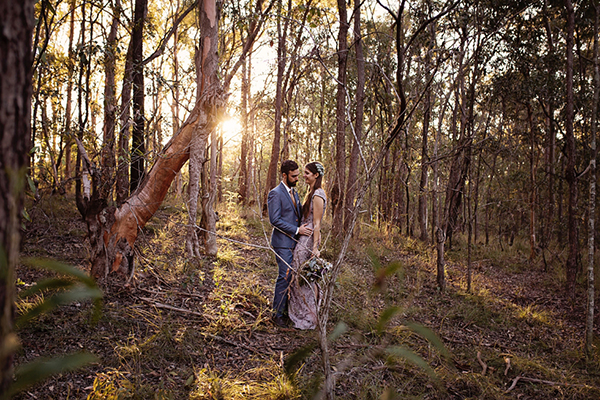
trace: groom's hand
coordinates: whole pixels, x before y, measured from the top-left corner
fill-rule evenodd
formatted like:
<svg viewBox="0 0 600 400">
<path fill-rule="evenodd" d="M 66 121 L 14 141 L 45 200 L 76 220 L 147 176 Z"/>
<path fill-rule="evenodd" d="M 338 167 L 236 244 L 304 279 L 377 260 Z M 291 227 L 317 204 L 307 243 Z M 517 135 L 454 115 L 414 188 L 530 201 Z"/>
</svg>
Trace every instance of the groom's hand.
<svg viewBox="0 0 600 400">
<path fill-rule="evenodd" d="M 312 234 L 313 230 L 310 228 L 309 228 L 307 224 L 300 225 L 298 233 L 301 235 L 309 236 Z"/>
</svg>

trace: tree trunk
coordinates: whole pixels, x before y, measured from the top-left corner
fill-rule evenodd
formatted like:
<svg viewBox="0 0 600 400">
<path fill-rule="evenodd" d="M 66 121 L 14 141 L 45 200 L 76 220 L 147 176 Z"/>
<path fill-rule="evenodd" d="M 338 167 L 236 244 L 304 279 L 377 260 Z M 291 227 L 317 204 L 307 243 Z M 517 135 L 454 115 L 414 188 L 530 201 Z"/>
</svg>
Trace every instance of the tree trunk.
<svg viewBox="0 0 600 400">
<path fill-rule="evenodd" d="M 556 135 L 555 124 L 553 120 L 555 109 L 551 93 L 548 93 L 546 109 L 546 127 L 547 131 L 546 136 L 546 174 L 548 178 L 546 201 L 547 205 L 547 209 L 544 221 L 545 226 L 544 233 L 541 238 L 541 246 L 543 251 L 548 246 L 550 239 L 553 235 L 553 230 L 556 196 L 555 189 L 555 159 Z M 544 0 L 543 12 L 544 24 L 547 36 L 547 41 L 548 57 L 554 56 L 554 45 L 551 28 L 550 19 L 548 16 L 548 0 Z M 549 68 L 548 75 L 553 77 L 555 73 L 555 63 L 548 63 Z"/>
<path fill-rule="evenodd" d="M 350 217 L 354 204 L 355 194 L 358 187 L 358 164 L 361 153 L 361 148 L 364 114 L 364 108 L 365 96 L 364 92 L 365 82 L 365 63 L 363 51 L 363 43 L 361 33 L 361 1 L 355 0 L 354 23 L 354 43 L 356 51 L 357 78 L 356 99 L 356 112 L 351 153 L 349 162 L 347 186 L 346 191 L 344 218 L 344 231 L 347 231 Z"/>
<path fill-rule="evenodd" d="M 565 174 L 569 188 L 568 219 L 568 237 L 569 241 L 568 246 L 569 250 L 566 265 L 566 284 L 567 293 L 573 298 L 575 294 L 576 278 L 578 270 L 578 255 L 577 214 L 576 210 L 577 206 L 577 197 L 578 193 L 577 182 L 578 181 L 575 168 L 575 160 L 576 154 L 574 133 L 573 130 L 574 108 L 573 87 L 573 60 L 574 30 L 575 24 L 574 9 L 571 0 L 565 0 L 565 6 L 567 14 L 566 67 L 566 109 L 565 132 L 566 152 L 567 162 Z"/>
<path fill-rule="evenodd" d="M 189 175 L 188 227 L 187 248 L 190 257 L 199 257 L 199 245 L 196 226 L 199 190 L 198 183 L 202 179 L 202 207 L 201 228 L 204 229 L 203 233 L 206 255 L 215 256 L 217 252 L 216 237 L 208 232 L 216 232 L 216 218 L 213 207 L 216 190 L 216 179 L 208 185 L 208 173 L 205 169 L 202 177 L 203 166 L 206 160 L 206 151 L 209 134 L 213 140 L 211 145 L 210 174 L 216 174 L 216 144 L 215 133 L 218 123 L 218 115 L 223 105 L 224 98 L 222 87 L 217 75 L 218 67 L 218 13 L 215 0 L 206 0 L 200 3 L 200 14 L 199 23 L 202 34 L 195 58 L 197 77 L 197 99 L 203 106 L 199 115 L 200 120 L 192 138 L 190 152 Z"/>
<path fill-rule="evenodd" d="M 591 125 L 590 162 L 590 182 L 589 211 L 588 264 L 588 291 L 586 325 L 586 356 L 591 360 L 593 356 L 593 339 L 594 317 L 595 291 L 594 285 L 595 243 L 595 224 L 596 202 L 596 182 L 597 178 L 596 161 L 597 157 L 596 144 L 596 140 L 598 120 L 598 104 L 600 100 L 600 61 L 599 38 L 600 12 L 600 5 L 594 5 L 595 12 L 593 53 L 594 71 L 594 91 L 592 112 Z"/>
<path fill-rule="evenodd" d="M 143 30 L 147 7 L 147 0 L 135 0 L 134 24 L 131 39 L 133 51 L 132 60 L 133 104 L 133 121 L 131 153 L 130 192 L 134 192 L 140 184 L 143 179 L 145 168 L 145 159 L 146 153 L 145 140 L 144 97 L 143 48 Z"/>
<path fill-rule="evenodd" d="M 349 26 L 347 19 L 346 0 L 337 0 L 339 16 L 338 50 L 337 54 L 338 62 L 337 92 L 336 99 L 336 129 L 335 152 L 335 174 L 331 191 L 331 202 L 333 218 L 332 225 L 332 236 L 337 239 L 341 239 L 344 225 L 343 221 L 344 211 L 344 194 L 346 170 L 346 150 L 345 139 L 346 115 L 346 81 L 347 59 L 348 48 L 347 41 L 347 37 Z"/>
<path fill-rule="evenodd" d="M 536 207 L 536 173 L 535 150 L 536 145 L 535 142 L 535 132 L 533 124 L 533 113 L 531 109 L 531 105 L 527 103 L 527 113 L 528 129 L 530 133 L 530 156 L 529 154 L 530 162 L 530 189 L 529 200 L 530 206 L 529 215 L 530 213 L 529 224 L 530 254 L 529 259 L 531 263 L 535 260 L 537 249 L 537 244 L 535 232 L 536 232 L 536 217 L 535 213 Z"/>
<path fill-rule="evenodd" d="M 100 197 L 112 201 L 113 182 L 115 170 L 115 145 L 116 106 L 115 87 L 115 59 L 117 48 L 117 32 L 121 7 L 120 0 L 116 0 L 113 6 L 113 18 L 107 42 L 104 64 L 105 70 L 104 113 L 103 139 L 102 156 L 102 171 L 99 192 Z"/>
<path fill-rule="evenodd" d="M 89 213 L 87 220 L 92 249 L 91 264 L 91 274 L 98 278 L 105 278 L 111 273 L 118 273 L 131 277 L 134 271 L 133 258 L 133 247 L 139 231 L 157 210 L 164 198 L 175 175 L 189 158 L 192 139 L 203 141 L 206 148 L 206 141 L 211 130 L 215 128 L 219 110 L 223 107 L 225 99 L 217 75 L 217 60 L 216 37 L 218 17 L 214 0 L 207 0 L 202 3 L 200 15 L 201 30 L 202 34 L 199 53 L 200 78 L 198 82 L 199 94 L 194 108 L 180 130 L 165 146 L 157 158 L 155 163 L 137 190 L 119 207 L 98 208 L 97 213 Z M 208 226 L 214 232 L 214 226 Z"/>
<path fill-rule="evenodd" d="M 123 81 L 123 85 L 121 93 L 120 122 L 120 127 L 118 151 L 118 159 L 119 161 L 117 169 L 116 186 L 116 201 L 118 205 L 123 204 L 129 195 L 129 184 L 130 150 L 130 131 L 132 122 L 130 110 L 131 106 L 132 75 L 133 63 L 133 40 L 130 40 L 126 56 L 125 63 Z"/>
<path fill-rule="evenodd" d="M 87 124 L 89 113 L 89 89 L 89 75 L 91 59 L 82 56 L 79 65 L 78 88 L 78 123 L 77 138 L 80 142 L 83 141 L 84 131 Z M 76 198 L 76 203 L 79 213 L 85 218 L 89 205 L 92 200 L 92 187 L 89 183 L 90 175 L 85 171 L 89 171 L 82 165 L 83 161 L 81 152 L 78 150 L 77 155 L 75 168 L 76 182 L 75 192 Z M 80 35 L 80 47 L 83 49 L 86 45 L 85 35 L 86 31 L 86 3 L 81 6 L 82 13 Z M 84 84 L 84 70 L 86 79 Z M 90 33 L 92 28 L 90 24 Z M 85 94 L 85 102 L 84 99 L 84 92 Z"/>
<path fill-rule="evenodd" d="M 427 226 L 427 184 L 429 157 L 428 156 L 428 134 L 431 116 L 432 92 L 431 86 L 426 90 L 423 106 L 424 111 L 423 116 L 423 125 L 421 149 L 421 172 L 419 190 L 418 208 L 419 210 L 418 215 L 420 230 L 420 239 L 426 244 L 429 240 Z M 435 27 L 432 23 L 429 28 L 430 40 L 429 50 L 426 54 L 425 65 L 425 82 L 429 82 L 431 68 L 432 66 L 430 53 L 435 45 Z"/>
<path fill-rule="evenodd" d="M 248 70 L 246 60 L 242 64 L 241 102 L 240 106 L 242 123 L 242 132 L 240 156 L 240 170 L 238 182 L 238 188 L 239 200 L 241 204 L 248 204 L 248 189 L 247 185 L 248 181 L 248 153 L 249 131 L 248 105 L 249 91 Z"/>
<path fill-rule="evenodd" d="M 75 70 L 73 46 L 75 14 L 75 0 L 70 0 L 69 4 L 70 12 L 69 32 L 68 57 L 68 70 L 65 117 L 65 132 L 66 136 L 65 145 L 65 165 L 64 174 L 65 188 L 68 189 L 72 186 L 70 180 L 72 173 L 72 168 L 71 157 L 73 141 L 72 139 L 73 135 L 71 119 L 72 96 L 73 80 L 73 71 Z"/>
<path fill-rule="evenodd" d="M 276 85 L 275 108 L 274 133 L 270 160 L 267 175 L 266 184 L 263 196 L 263 214 L 266 214 L 267 208 L 267 197 L 270 190 L 276 186 L 277 179 L 279 175 L 278 173 L 279 155 L 281 147 L 281 130 L 283 89 L 283 78 L 285 70 L 286 56 L 286 42 L 289 23 L 289 19 L 285 19 L 283 30 L 281 25 L 282 13 L 282 0 L 278 0 L 277 25 L 278 40 L 277 55 L 277 80 Z M 288 16 L 292 6 L 291 0 L 288 0 Z"/>
<path fill-rule="evenodd" d="M 13 363 L 14 353 L 18 346 L 18 340 L 13 330 L 14 303 L 15 297 L 15 278 L 14 269 L 18 262 L 19 255 L 21 216 L 23 204 L 23 189 L 25 185 L 29 152 L 31 148 L 31 106 L 32 86 L 31 82 L 32 66 L 32 35 L 34 23 L 33 1 L 0 0 L 0 24 L 3 28 L 0 32 L 0 105 L 0 163 L 3 167 L 0 171 L 0 244 L 0 325 L 0 341 L 2 349 L 0 353 L 0 393 L 6 393 L 13 380 Z"/>
</svg>

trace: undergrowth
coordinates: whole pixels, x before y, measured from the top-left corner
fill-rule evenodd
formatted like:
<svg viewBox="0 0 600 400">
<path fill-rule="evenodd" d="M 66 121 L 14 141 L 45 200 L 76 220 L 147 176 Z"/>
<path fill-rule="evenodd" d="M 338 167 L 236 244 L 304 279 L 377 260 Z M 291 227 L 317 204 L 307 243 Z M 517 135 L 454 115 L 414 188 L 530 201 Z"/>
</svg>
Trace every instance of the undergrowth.
<svg viewBox="0 0 600 400">
<path fill-rule="evenodd" d="M 471 290 L 467 290 L 466 242 L 459 234 L 447 256 L 447 290 L 441 293 L 435 286 L 435 254 L 432 246 L 402 235 L 392 227 L 361 224 L 359 236 L 354 238 L 338 279 L 330 316 L 330 331 L 342 321 L 347 331 L 330 344 L 331 361 L 336 375 L 336 396 L 340 399 L 498 399 L 529 398 L 584 399 L 600 397 L 598 357 L 586 362 L 582 351 L 584 308 L 562 297 L 560 263 L 548 253 L 547 263 L 529 261 L 524 242 L 517 238 L 513 246 L 477 243 L 472 249 Z M 59 354 L 78 349 L 95 353 L 101 361 L 81 370 L 57 376 L 28 391 L 39 398 L 75 399 L 311 399 L 318 395 L 324 378 L 314 331 L 280 330 L 270 322 L 270 305 L 276 270 L 273 254 L 263 248 L 268 243 L 269 223 L 259 213 L 231 202 L 219 205 L 219 253 L 216 258 L 188 259 L 185 252 L 186 214 L 178 200 L 169 199 L 145 228 L 138 244 L 138 262 L 135 276 L 129 286 L 106 288 L 101 318 L 95 323 L 90 317 L 92 304 L 69 305 L 28 322 L 18 333 L 23 343 L 16 362 L 21 363 L 42 355 Z M 69 199 L 53 195 L 28 208 L 33 221 L 26 229 L 23 253 L 63 260 L 86 270 L 85 225 L 79 220 Z M 40 272 L 18 267 L 19 291 L 44 278 Z M 287 359 L 300 348 L 312 349 L 290 374 L 284 367 Z M 21 314 L 44 298 L 40 297 L 16 303 Z M 332 262 L 337 253 L 330 238 L 322 254 Z"/>
</svg>

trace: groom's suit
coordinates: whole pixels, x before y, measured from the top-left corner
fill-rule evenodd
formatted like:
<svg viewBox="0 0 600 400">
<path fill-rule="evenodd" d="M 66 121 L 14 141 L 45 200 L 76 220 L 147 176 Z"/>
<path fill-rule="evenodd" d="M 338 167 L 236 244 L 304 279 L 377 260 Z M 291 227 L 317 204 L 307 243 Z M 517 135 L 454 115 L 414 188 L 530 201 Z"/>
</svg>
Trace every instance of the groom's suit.
<svg viewBox="0 0 600 400">
<path fill-rule="evenodd" d="M 293 251 L 296 245 L 298 236 L 297 234 L 301 219 L 301 206 L 299 197 L 294 189 L 293 193 L 296 204 L 294 203 L 286 185 L 283 182 L 269 192 L 268 199 L 268 210 L 270 223 L 274 226 L 271 237 L 271 244 L 277 254 L 276 258 L 278 266 L 278 277 L 276 283 L 273 303 L 273 307 L 276 317 L 280 317 L 284 315 L 287 309 L 287 292 L 289 284 L 291 280 L 291 274 L 288 270 L 292 263 Z"/>
</svg>

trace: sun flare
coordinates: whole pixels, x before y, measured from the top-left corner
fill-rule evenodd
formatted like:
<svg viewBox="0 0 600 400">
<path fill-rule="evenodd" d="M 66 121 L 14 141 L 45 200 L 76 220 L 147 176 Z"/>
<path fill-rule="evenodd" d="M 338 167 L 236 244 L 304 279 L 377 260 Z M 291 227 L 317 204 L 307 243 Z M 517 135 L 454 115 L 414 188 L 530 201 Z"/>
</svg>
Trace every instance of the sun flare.
<svg viewBox="0 0 600 400">
<path fill-rule="evenodd" d="M 221 124 L 221 130 L 223 137 L 223 141 L 224 145 L 230 144 L 229 145 L 238 143 L 241 139 L 241 132 L 242 128 L 240 123 L 238 119 L 234 117 L 224 120 Z"/>
</svg>

